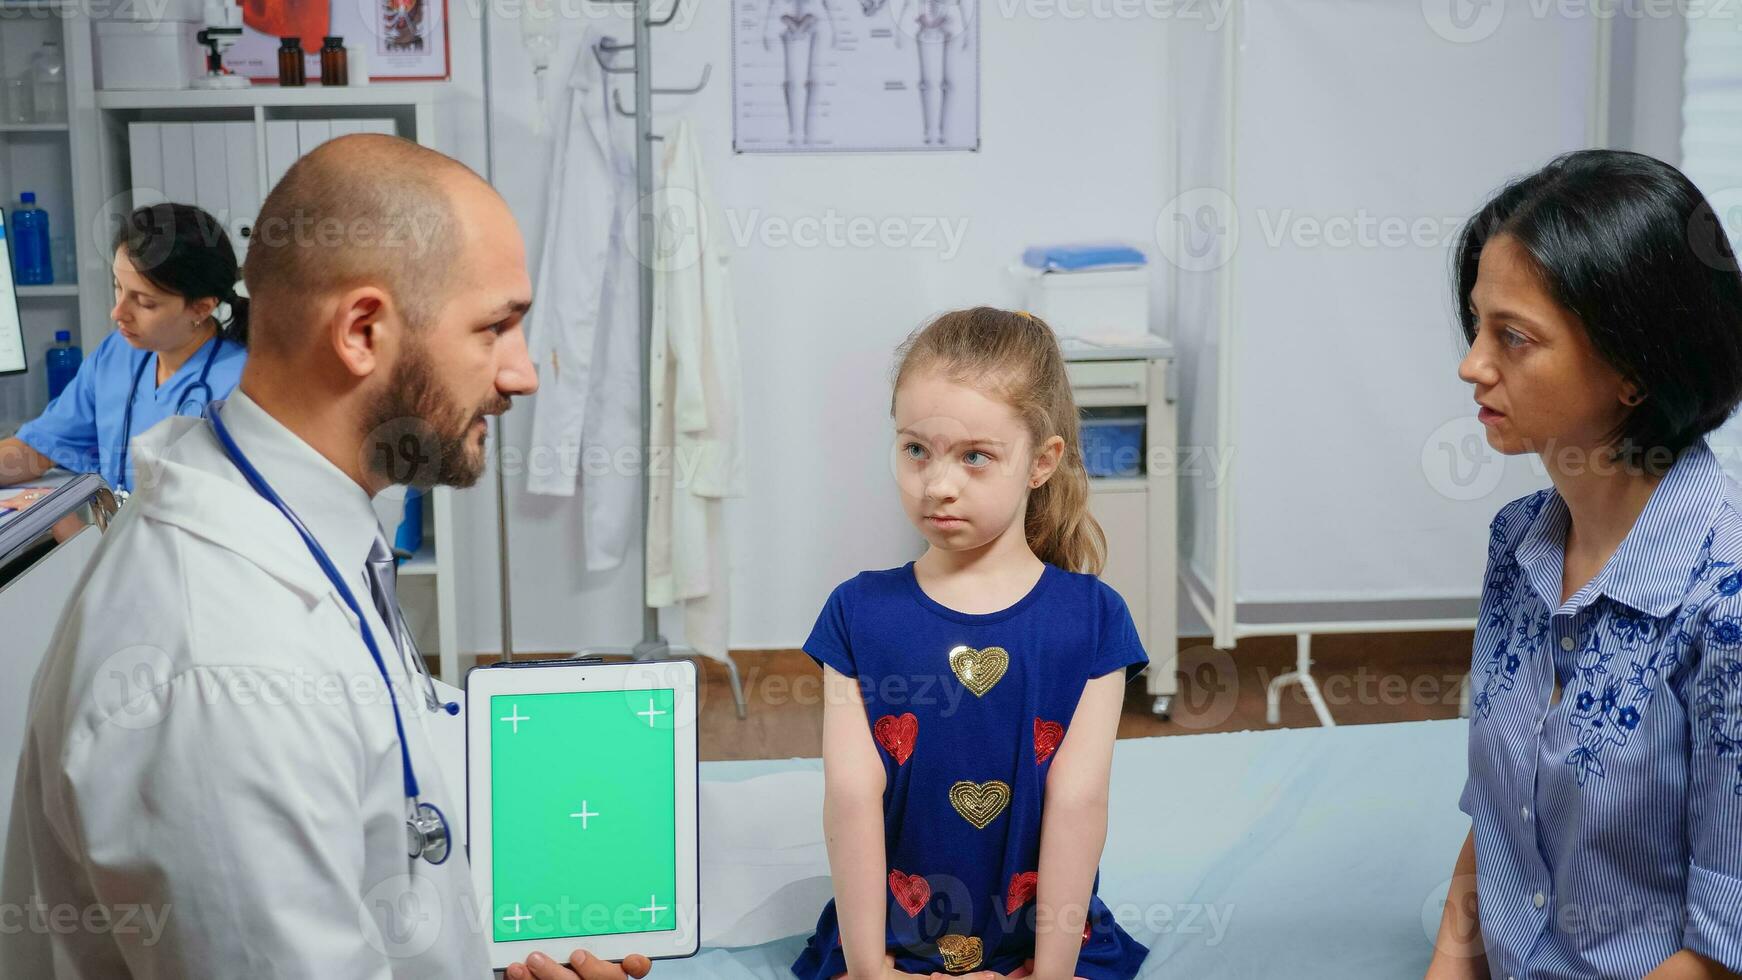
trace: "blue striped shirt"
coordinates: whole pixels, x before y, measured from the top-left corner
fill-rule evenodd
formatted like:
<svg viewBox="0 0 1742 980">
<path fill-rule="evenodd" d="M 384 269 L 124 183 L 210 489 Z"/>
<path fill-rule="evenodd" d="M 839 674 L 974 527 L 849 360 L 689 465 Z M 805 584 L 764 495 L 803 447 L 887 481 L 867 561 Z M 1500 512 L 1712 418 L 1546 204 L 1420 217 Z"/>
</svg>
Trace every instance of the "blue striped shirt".
<svg viewBox="0 0 1742 980">
<path fill-rule="evenodd" d="M 1660 482 L 1631 531 L 1599 574 L 1564 603 L 1559 603 L 1569 511 L 1559 494 L 1549 488 L 1508 504 L 1493 521 L 1473 658 L 1468 780 L 1459 806 L 1473 818 L 1480 924 L 1494 977 L 1528 978 L 1640 977 L 1684 947 L 1742 969 L 1742 591 L 1742 498 L 1703 441 L 1682 456 Z"/>
</svg>

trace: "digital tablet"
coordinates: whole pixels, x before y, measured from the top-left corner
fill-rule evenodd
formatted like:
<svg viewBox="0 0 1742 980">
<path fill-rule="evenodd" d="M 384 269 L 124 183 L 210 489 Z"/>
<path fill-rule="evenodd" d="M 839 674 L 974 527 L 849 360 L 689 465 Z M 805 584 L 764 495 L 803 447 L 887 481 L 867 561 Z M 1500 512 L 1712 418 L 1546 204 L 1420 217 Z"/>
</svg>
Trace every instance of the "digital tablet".
<svg viewBox="0 0 1742 980">
<path fill-rule="evenodd" d="M 19 311 L 17 291 L 13 276 L 13 261 L 4 209 L 0 209 L 0 376 L 22 373 L 28 369 L 27 356 Z"/>
<path fill-rule="evenodd" d="M 538 951 L 564 962 L 575 947 L 612 961 L 637 952 L 658 960 L 695 955 L 700 937 L 697 799 L 697 672 L 689 661 L 614 663 L 562 660 L 513 663 L 476 668 L 468 673 L 466 694 L 468 846 L 476 893 L 490 920 L 486 928 L 492 968 L 501 969 Z"/>
</svg>

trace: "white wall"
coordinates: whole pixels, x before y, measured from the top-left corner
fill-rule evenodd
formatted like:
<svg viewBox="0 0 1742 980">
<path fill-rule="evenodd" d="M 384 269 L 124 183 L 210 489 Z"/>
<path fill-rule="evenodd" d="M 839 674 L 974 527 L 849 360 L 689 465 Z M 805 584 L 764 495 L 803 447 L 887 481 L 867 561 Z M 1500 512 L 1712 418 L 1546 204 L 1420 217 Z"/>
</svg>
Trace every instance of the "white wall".
<svg viewBox="0 0 1742 980">
<path fill-rule="evenodd" d="M 1687 22 L 1683 15 L 1617 18 L 1614 28 L 1612 58 L 1614 81 L 1611 93 L 1610 146 L 1643 152 L 1680 167 L 1681 163 L 1682 106 Z"/>
<path fill-rule="evenodd" d="M 984 302 L 1014 304 L 1001 271 L 1028 243 L 1117 236 L 1148 244 L 1159 207 L 1172 194 L 1166 138 L 1165 21 L 1144 17 L 1066 18 L 1055 1 L 1036 2 L 1032 11 L 984 1 L 982 149 L 979 153 L 776 157 L 734 155 L 730 129 L 729 2 L 692 0 L 677 28 L 655 32 L 656 84 L 687 85 L 713 60 L 713 83 L 697 97 L 659 100 L 663 123 L 682 111 L 693 118 L 726 222 L 864 217 L 965 225 L 965 237 L 954 256 L 933 248 L 773 247 L 756 239 L 735 253 L 748 434 L 749 496 L 729 503 L 734 587 L 732 645 L 739 648 L 794 647 L 803 642 L 829 589 L 860 569 L 896 565 L 917 555 L 922 541 L 904 519 L 888 468 L 887 374 L 894 345 L 926 318 L 944 309 Z M 608 574 L 588 575 L 578 568 L 579 501 L 528 496 L 517 474 L 509 479 L 515 649 L 525 653 L 634 642 L 641 632 L 638 560 Z M 521 220 L 535 270 L 550 147 L 531 132 L 535 98 L 516 23 L 511 17 L 492 19 L 490 48 L 496 182 Z M 487 487 L 462 495 L 462 649 L 499 650 L 493 490 Z M 571 17 L 551 86 L 559 84 L 584 24 Z M 508 416 L 510 444 L 526 447 L 530 414 L 523 405 Z M 597 6 L 573 0 L 574 9 L 599 18 Z M 682 628 L 673 621 L 666 635 L 680 642 Z"/>
<path fill-rule="evenodd" d="M 792 647 L 802 642 L 828 589 L 858 569 L 894 565 L 917 555 L 922 542 L 904 520 L 888 474 L 887 374 L 892 349 L 913 327 L 940 310 L 982 302 L 1016 304 L 1000 271 L 1026 243 L 1087 237 L 1121 237 L 1152 245 L 1155 216 L 1175 191 L 1165 61 L 1168 21 L 1142 16 L 1143 4 L 1099 4 L 1103 17 L 1068 17 L 1088 0 L 989 0 L 982 25 L 982 150 L 977 154 L 766 157 L 735 155 L 730 146 L 730 3 L 708 0 L 686 8 L 674 26 L 655 34 L 656 82 L 688 85 L 710 59 L 716 71 L 708 91 L 689 99 L 659 99 L 662 122 L 686 112 L 697 125 L 719 205 L 740 226 L 836 216 L 965 224 L 960 250 L 771 246 L 755 238 L 735 251 L 750 463 L 749 497 L 729 502 L 734 584 L 732 645 L 737 648 Z M 641 635 L 639 562 L 596 576 L 579 569 L 579 501 L 529 496 L 518 474 L 508 477 L 516 650 L 525 653 L 633 643 Z M 494 180 L 521 220 L 533 269 L 538 259 L 550 146 L 531 127 L 536 107 L 517 22 L 518 0 L 494 0 L 487 60 L 494 116 Z M 1678 18 L 1617 20 L 1610 143 L 1678 161 L 1683 22 Z M 462 650 L 500 650 L 494 489 L 490 479 L 459 497 Z M 627 38 L 628 22 L 587 0 L 565 0 L 564 45 L 548 84 L 560 87 L 586 19 L 611 23 Z M 468 99 L 483 86 L 462 69 L 477 44 L 481 0 L 452 0 L 456 79 Z M 458 113 L 449 150 L 483 170 L 482 111 Z M 523 403 L 506 420 L 509 444 L 525 449 L 531 421 Z M 1203 626 L 1182 604 L 1182 634 L 1201 635 Z M 681 625 L 668 616 L 667 637 L 681 643 Z M 1215 5 L 1175 5 L 1211 16 Z"/>
</svg>

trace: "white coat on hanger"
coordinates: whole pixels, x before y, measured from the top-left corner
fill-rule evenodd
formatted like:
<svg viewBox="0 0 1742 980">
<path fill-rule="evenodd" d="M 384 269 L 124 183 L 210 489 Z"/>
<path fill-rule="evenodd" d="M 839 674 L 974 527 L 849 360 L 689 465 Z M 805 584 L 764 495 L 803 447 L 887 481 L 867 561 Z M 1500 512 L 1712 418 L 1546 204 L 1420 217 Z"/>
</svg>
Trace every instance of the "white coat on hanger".
<svg viewBox="0 0 1742 980">
<path fill-rule="evenodd" d="M 529 326 L 530 355 L 538 369 L 541 390 L 533 400 L 531 447 L 527 460 L 529 493 L 572 497 L 579 482 L 582 496 L 584 561 L 588 572 L 619 566 L 636 529 L 639 486 L 641 372 L 636 260 L 631 250 L 635 233 L 634 122 L 610 107 L 610 88 L 592 50 L 598 32 L 588 28 L 576 52 L 568 83 L 557 100 L 544 239 Z"/>
<path fill-rule="evenodd" d="M 723 498 L 745 494 L 741 413 L 742 395 L 736 317 L 726 254 L 719 244 L 726 230 L 714 207 L 689 122 L 680 120 L 667 138 L 661 189 L 656 193 L 656 257 L 649 374 L 654 447 L 671 447 L 662 467 L 657 448 L 648 489 L 647 603 L 655 607 L 685 603 L 685 642 L 697 651 L 719 660 L 727 656 L 729 567 L 725 550 Z"/>
</svg>

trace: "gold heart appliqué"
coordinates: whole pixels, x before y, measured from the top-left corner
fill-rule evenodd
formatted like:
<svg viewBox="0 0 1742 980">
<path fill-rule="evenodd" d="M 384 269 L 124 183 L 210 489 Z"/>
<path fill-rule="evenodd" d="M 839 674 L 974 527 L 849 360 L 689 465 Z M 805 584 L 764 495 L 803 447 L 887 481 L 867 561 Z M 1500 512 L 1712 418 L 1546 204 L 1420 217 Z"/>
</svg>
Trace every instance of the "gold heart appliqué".
<svg viewBox="0 0 1742 980">
<path fill-rule="evenodd" d="M 953 973 L 961 973 L 976 969 L 981 965 L 983 958 L 983 943 L 979 937 L 966 937 L 952 934 L 941 937 L 937 940 L 937 946 L 943 957 L 945 969 Z"/>
<path fill-rule="evenodd" d="M 949 652 L 949 662 L 952 670 L 964 685 L 978 697 L 983 697 L 1005 674 L 1009 665 L 1009 653 L 1002 647 L 990 647 L 978 649 L 965 646 L 957 646 Z"/>
<path fill-rule="evenodd" d="M 949 794 L 950 803 L 962 817 L 979 829 L 984 829 L 1006 809 L 1011 799 L 1011 786 L 1001 781 L 994 780 L 983 783 L 976 783 L 969 781 L 959 781 L 952 785 Z"/>
</svg>

